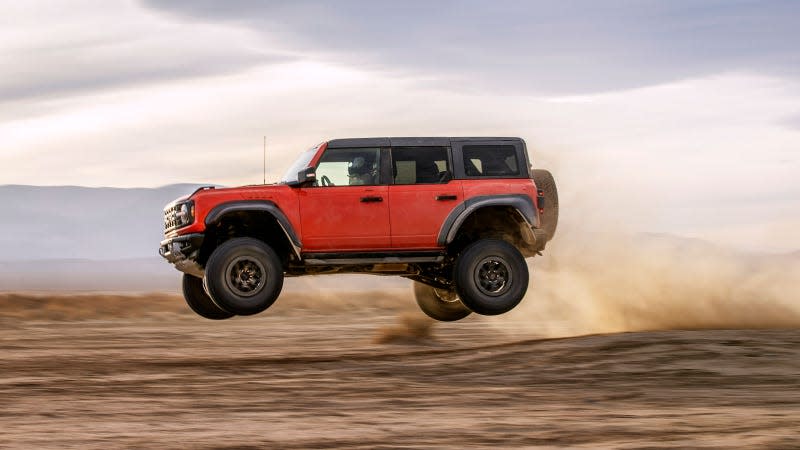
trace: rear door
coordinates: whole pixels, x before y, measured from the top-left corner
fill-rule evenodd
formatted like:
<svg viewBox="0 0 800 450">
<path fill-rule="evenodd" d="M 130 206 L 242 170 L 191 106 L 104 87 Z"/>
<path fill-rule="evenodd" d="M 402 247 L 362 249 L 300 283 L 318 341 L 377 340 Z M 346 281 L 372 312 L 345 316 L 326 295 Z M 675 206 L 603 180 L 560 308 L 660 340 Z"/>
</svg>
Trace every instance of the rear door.
<svg viewBox="0 0 800 450">
<path fill-rule="evenodd" d="M 316 186 L 299 189 L 303 251 L 308 252 L 385 250 L 390 248 L 389 208 L 388 187 L 381 181 L 381 148 L 328 148 L 322 156 L 316 168 Z"/>
<path fill-rule="evenodd" d="M 452 163 L 448 147 L 416 146 L 393 146 L 391 150 L 392 174 L 392 184 L 388 186 L 389 196 L 392 247 L 399 249 L 433 249 L 438 247 L 437 238 L 442 225 L 450 213 L 459 208 L 463 210 L 463 194 L 460 180 L 453 180 Z"/>
</svg>

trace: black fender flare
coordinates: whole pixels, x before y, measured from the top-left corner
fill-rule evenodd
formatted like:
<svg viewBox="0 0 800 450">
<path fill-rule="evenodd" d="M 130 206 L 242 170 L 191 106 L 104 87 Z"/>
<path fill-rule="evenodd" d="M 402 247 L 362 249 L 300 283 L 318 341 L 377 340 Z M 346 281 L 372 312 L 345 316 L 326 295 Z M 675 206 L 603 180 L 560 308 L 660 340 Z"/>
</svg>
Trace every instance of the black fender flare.
<svg viewBox="0 0 800 450">
<path fill-rule="evenodd" d="M 220 204 L 214 207 L 206 216 L 204 222 L 207 227 L 217 222 L 225 215 L 233 212 L 248 211 L 255 211 L 266 212 L 273 216 L 283 231 L 289 242 L 296 257 L 300 259 L 302 244 L 291 223 L 281 209 L 273 201 L 259 200 L 245 200 L 243 201 L 233 201 Z"/>
<path fill-rule="evenodd" d="M 458 231 L 465 220 L 474 212 L 484 207 L 493 206 L 509 206 L 514 208 L 520 215 L 530 228 L 540 228 L 540 221 L 538 211 L 534 205 L 533 201 L 529 196 L 522 194 L 502 194 L 498 195 L 477 196 L 470 198 L 460 204 L 448 215 L 443 224 L 438 235 L 437 242 L 439 246 L 445 246 L 453 241 Z"/>
</svg>

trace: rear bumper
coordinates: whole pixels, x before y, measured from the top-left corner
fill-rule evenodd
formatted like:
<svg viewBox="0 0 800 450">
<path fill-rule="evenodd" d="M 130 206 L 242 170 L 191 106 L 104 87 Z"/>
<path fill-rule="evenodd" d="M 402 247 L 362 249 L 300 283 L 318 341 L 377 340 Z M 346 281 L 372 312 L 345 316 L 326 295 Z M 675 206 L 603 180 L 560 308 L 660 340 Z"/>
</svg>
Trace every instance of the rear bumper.
<svg viewBox="0 0 800 450">
<path fill-rule="evenodd" d="M 204 238 L 203 233 L 195 233 L 185 235 L 177 236 L 160 241 L 159 254 L 170 263 L 174 265 L 179 271 L 199 277 L 204 276 L 204 269 L 197 261 Z"/>
</svg>

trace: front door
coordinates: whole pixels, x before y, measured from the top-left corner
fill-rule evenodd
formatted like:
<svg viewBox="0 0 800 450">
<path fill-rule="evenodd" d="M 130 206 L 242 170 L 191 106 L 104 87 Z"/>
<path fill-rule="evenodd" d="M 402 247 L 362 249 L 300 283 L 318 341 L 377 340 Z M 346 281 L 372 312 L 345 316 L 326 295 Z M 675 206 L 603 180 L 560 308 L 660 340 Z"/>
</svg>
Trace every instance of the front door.
<svg viewBox="0 0 800 450">
<path fill-rule="evenodd" d="M 388 187 L 380 182 L 381 148 L 327 148 L 316 168 L 316 186 L 299 189 L 303 252 L 367 251 L 386 250 L 391 247 L 390 236 Z"/>
</svg>

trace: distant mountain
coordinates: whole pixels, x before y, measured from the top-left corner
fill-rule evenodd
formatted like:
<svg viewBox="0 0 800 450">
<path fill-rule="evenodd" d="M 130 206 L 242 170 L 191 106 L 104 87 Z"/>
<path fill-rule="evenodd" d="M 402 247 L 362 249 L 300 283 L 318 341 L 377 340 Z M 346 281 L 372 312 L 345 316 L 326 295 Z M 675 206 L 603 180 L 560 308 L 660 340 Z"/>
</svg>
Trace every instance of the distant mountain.
<svg viewBox="0 0 800 450">
<path fill-rule="evenodd" d="M 175 291 L 180 290 L 181 274 L 158 256 L 152 256 L 148 258 L 97 261 L 80 259 L 21 261 L 0 261 L 0 291 L 128 291 L 132 292 Z"/>
<path fill-rule="evenodd" d="M 156 188 L 93 188 L 69 186 L 57 186 L 49 187 L 10 185 L 0 186 L 0 261 L 10 261 L 48 259 L 81 259 L 112 260 L 153 257 L 157 254 L 158 243 L 163 237 L 163 223 L 162 210 L 165 204 L 180 196 L 190 193 L 200 185 L 188 184 L 177 184 Z"/>
</svg>

